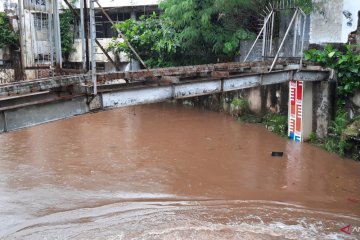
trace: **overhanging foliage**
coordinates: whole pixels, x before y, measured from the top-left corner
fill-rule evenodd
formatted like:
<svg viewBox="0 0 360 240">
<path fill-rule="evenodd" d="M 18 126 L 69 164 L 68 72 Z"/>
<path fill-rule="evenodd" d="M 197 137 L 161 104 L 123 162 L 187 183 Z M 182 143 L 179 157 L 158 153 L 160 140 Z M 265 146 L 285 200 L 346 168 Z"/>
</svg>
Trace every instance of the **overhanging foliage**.
<svg viewBox="0 0 360 240">
<path fill-rule="evenodd" d="M 5 13 L 0 13 L 0 49 L 6 47 L 14 47 L 18 46 L 18 42 L 19 38 L 18 34 L 14 32 L 10 25 L 10 23 Z"/>
</svg>

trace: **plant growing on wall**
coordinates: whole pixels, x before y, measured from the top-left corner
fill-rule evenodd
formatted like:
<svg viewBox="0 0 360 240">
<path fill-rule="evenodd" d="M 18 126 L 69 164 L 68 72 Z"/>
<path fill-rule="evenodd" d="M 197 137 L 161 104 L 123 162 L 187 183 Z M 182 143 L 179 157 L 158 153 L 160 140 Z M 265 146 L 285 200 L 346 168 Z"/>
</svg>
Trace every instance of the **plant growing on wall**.
<svg viewBox="0 0 360 240">
<path fill-rule="evenodd" d="M 60 21 L 60 26 L 61 46 L 62 54 L 65 61 L 67 61 L 69 57 L 70 54 L 75 50 L 73 46 L 74 42 L 75 33 L 74 32 L 74 17 L 70 9 L 66 9 L 59 15 Z"/>
<path fill-rule="evenodd" d="M 314 7 L 314 5 L 312 0 L 297 0 L 296 3 L 296 5 L 302 9 L 305 13 L 309 14 L 313 11 Z"/>
<path fill-rule="evenodd" d="M 0 49 L 3 48 L 7 47 L 14 48 L 18 46 L 18 42 L 19 38 L 18 34 L 12 30 L 10 23 L 5 13 L 0 13 Z"/>
<path fill-rule="evenodd" d="M 348 114 L 344 108 L 346 104 L 356 91 L 360 90 L 360 55 L 354 51 L 351 45 L 346 45 L 344 51 L 342 51 L 335 49 L 329 44 L 323 50 L 311 49 L 305 52 L 305 59 L 311 61 L 319 63 L 324 67 L 328 67 L 336 70 L 337 78 L 338 82 L 337 87 L 338 96 L 336 116 L 334 122 L 333 120 L 329 128 L 329 135 L 324 142 L 324 146 L 328 151 L 337 153 L 343 156 L 346 154 L 349 149 L 354 149 L 353 143 L 348 142 L 344 133 L 350 121 L 349 122 Z"/>
<path fill-rule="evenodd" d="M 351 45 L 346 45 L 346 50 L 343 52 L 333 48 L 329 43 L 323 50 L 311 49 L 305 52 L 305 59 L 311 61 L 320 63 L 322 66 L 331 68 L 336 70 L 338 82 L 338 91 L 340 99 L 340 104 L 344 104 L 346 99 L 350 98 L 358 90 L 360 90 L 360 55 L 353 50 Z"/>
</svg>

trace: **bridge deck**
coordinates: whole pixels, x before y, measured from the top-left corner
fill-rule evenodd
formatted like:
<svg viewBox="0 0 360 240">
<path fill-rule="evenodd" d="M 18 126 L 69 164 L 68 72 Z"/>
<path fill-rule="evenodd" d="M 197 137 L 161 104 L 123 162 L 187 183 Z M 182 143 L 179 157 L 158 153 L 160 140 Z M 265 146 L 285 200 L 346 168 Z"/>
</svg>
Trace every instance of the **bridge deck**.
<svg viewBox="0 0 360 240">
<path fill-rule="evenodd" d="M 173 99 L 179 99 L 237 90 L 259 86 L 288 82 L 290 80 L 319 81 L 325 81 L 329 79 L 330 71 L 325 69 L 302 68 L 301 72 L 297 70 L 298 66 L 284 63 L 277 65 L 274 72 L 269 73 L 267 64 L 263 62 L 253 63 L 235 63 L 217 64 L 135 71 L 131 72 L 103 73 L 97 75 L 98 87 L 98 94 L 94 97 L 92 83 L 89 75 L 61 76 L 49 79 L 39 79 L 31 81 L 24 81 L 13 84 L 0 85 L 0 132 L 8 131 L 81 114 L 94 110 L 127 106 L 139 104 L 158 102 Z"/>
</svg>

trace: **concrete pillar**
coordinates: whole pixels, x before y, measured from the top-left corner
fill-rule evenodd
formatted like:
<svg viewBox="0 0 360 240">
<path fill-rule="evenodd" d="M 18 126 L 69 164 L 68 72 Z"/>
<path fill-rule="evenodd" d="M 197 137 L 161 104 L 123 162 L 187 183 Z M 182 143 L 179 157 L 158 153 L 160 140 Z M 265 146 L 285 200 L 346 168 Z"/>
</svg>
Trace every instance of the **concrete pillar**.
<svg viewBox="0 0 360 240">
<path fill-rule="evenodd" d="M 302 112 L 303 110 L 302 123 L 302 141 L 307 140 L 309 139 L 310 135 L 313 131 L 312 125 L 313 115 L 313 82 L 304 82 L 303 95 L 303 105 Z"/>
<path fill-rule="evenodd" d="M 321 138 L 325 138 L 327 136 L 328 132 L 329 125 L 331 121 L 331 115 L 332 117 L 335 101 L 335 97 L 336 93 L 332 90 L 336 87 L 335 83 L 325 81 L 321 82 L 313 82 L 313 113 L 315 117 L 313 119 L 313 129 L 315 130 L 317 137 Z"/>
</svg>

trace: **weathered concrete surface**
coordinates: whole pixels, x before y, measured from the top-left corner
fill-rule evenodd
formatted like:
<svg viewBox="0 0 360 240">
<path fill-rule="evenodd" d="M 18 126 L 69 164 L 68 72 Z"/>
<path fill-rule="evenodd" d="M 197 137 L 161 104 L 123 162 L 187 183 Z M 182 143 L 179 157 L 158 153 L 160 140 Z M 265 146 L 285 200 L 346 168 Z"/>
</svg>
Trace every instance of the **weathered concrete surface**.
<svg viewBox="0 0 360 240">
<path fill-rule="evenodd" d="M 0 69 L 0 84 L 3 84 L 13 82 L 15 78 L 15 73 L 14 69 Z"/>
<path fill-rule="evenodd" d="M 335 87 L 335 82 L 313 82 L 313 120 L 312 124 L 313 126 L 313 130 L 319 138 L 323 138 L 327 136 L 328 132 L 329 125 L 334 111 L 335 103 L 335 99 L 334 95 L 336 86 Z"/>
<path fill-rule="evenodd" d="M 67 76 L 57 77 L 53 79 L 40 79 L 32 81 L 25 81 L 17 83 L 8 84 L 0 85 L 0 97 L 5 96 L 30 93 L 35 92 L 44 91 L 61 87 L 65 87 L 75 85 L 82 85 L 85 81 L 85 76 L 81 75 L 77 76 Z"/>
<path fill-rule="evenodd" d="M 296 72 L 293 77 L 293 80 L 310 81 L 322 81 L 327 79 L 331 76 L 330 71 L 299 71 L 301 72 Z"/>
<path fill-rule="evenodd" d="M 5 124 L 4 113 L 2 112 L 0 112 L 0 133 L 5 131 Z"/>
<path fill-rule="evenodd" d="M 264 115 L 268 112 L 274 112 L 278 113 L 287 114 L 288 104 L 288 82 L 283 83 L 264 86 L 260 86 L 249 88 L 241 89 L 236 91 L 232 91 L 220 93 L 197 97 L 179 101 L 185 104 L 189 104 L 194 106 L 203 107 L 210 110 L 217 111 L 223 111 L 228 113 L 232 115 L 231 108 L 231 102 L 236 98 L 244 98 L 248 103 L 249 110 L 253 113 L 260 117 Z"/>
<path fill-rule="evenodd" d="M 9 131 L 31 126 L 52 121 L 62 119 L 73 116 L 83 114 L 89 112 L 89 108 L 86 102 L 86 97 L 79 97 L 71 100 L 31 106 L 12 110 L 6 111 L 6 116 L 7 130 Z"/>
<path fill-rule="evenodd" d="M 206 95 L 214 93 L 221 92 L 221 82 L 222 81 L 219 80 L 215 81 L 201 82 L 182 84 L 173 86 L 174 92 L 172 96 L 172 97 L 177 98 L 185 98 L 197 96 L 202 95 Z"/>
<path fill-rule="evenodd" d="M 266 91 L 261 87 L 257 87 L 255 88 L 250 89 L 247 91 L 245 91 L 244 95 L 248 102 L 248 104 L 250 111 L 258 115 L 262 115 L 264 114 L 263 109 L 264 104 L 266 104 L 266 97 L 263 95 L 266 95 Z"/>
<path fill-rule="evenodd" d="M 360 9 L 360 5 L 358 0 L 315 0 L 316 10 L 311 15 L 310 39 L 310 43 L 318 44 L 327 43 L 346 43 L 348 40 L 348 36 L 351 32 L 356 30 L 358 18 L 358 12 Z"/>
<path fill-rule="evenodd" d="M 238 81 L 238 80 L 239 79 L 235 78 L 224 80 L 223 89 L 223 91 L 230 91 L 239 90 L 241 89 L 255 87 L 260 85 L 260 76 L 251 76 L 246 79 L 247 80 L 242 81 Z"/>
<path fill-rule="evenodd" d="M 172 98 L 173 94 L 173 90 L 171 86 L 164 86 L 166 87 L 146 88 L 133 90 L 114 92 L 106 93 L 102 93 L 102 99 L 103 107 L 106 108 L 129 106 L 139 104 L 152 103 L 166 100 Z"/>
</svg>

